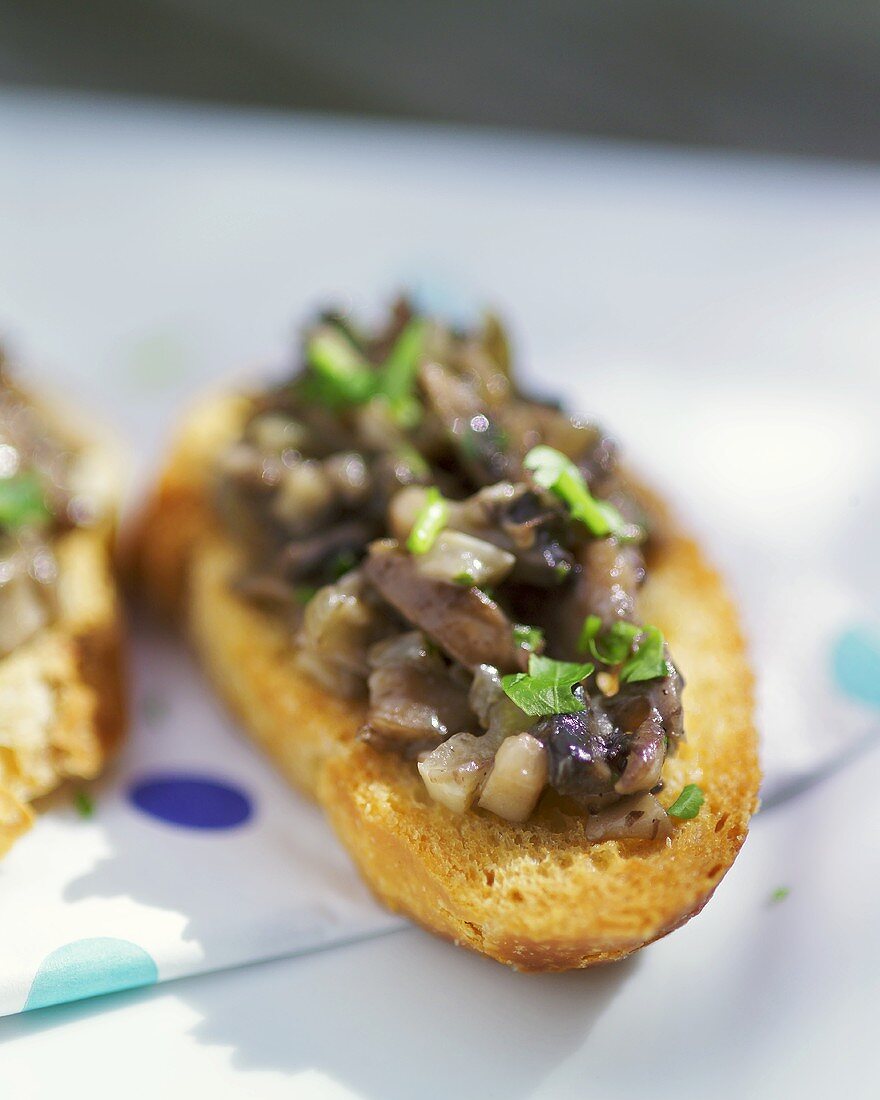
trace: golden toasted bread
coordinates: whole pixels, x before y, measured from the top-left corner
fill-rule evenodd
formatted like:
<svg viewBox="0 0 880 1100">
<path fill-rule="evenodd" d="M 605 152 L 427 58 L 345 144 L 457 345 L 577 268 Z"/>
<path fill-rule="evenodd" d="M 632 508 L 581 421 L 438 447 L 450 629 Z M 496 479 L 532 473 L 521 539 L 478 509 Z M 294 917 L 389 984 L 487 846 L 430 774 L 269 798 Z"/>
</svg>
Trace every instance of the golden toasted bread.
<svg viewBox="0 0 880 1100">
<path fill-rule="evenodd" d="M 206 486 L 214 456 L 239 434 L 247 404 L 227 397 L 203 405 L 187 421 L 139 526 L 136 555 L 141 581 L 154 604 L 179 619 L 213 683 L 245 727 L 295 785 L 319 801 L 378 898 L 434 932 L 523 970 L 562 970 L 618 959 L 676 928 L 705 905 L 740 849 L 756 806 L 759 777 L 752 713 L 752 678 L 734 610 L 720 580 L 691 540 L 674 534 L 663 540 L 641 595 L 642 614 L 663 630 L 687 681 L 687 740 L 665 763 L 660 801 L 668 808 L 687 783 L 698 783 L 706 801 L 696 818 L 674 822 L 670 839 L 587 841 L 582 819 L 547 807 L 525 824 L 511 824 L 480 810 L 459 815 L 430 800 L 413 764 L 355 739 L 365 711 L 361 704 L 329 695 L 294 668 L 292 639 L 282 623 L 238 597 L 228 583 L 241 562 L 239 547 L 219 528 Z"/>
<path fill-rule="evenodd" d="M 32 803 L 69 779 L 91 779 L 98 775 L 123 732 L 125 721 L 123 631 L 112 565 L 115 518 L 109 514 L 94 526 L 69 529 L 51 540 L 58 569 L 57 612 L 51 622 L 0 660 L 0 856 L 33 823 Z M 107 456 L 112 468 L 116 456 Z"/>
</svg>

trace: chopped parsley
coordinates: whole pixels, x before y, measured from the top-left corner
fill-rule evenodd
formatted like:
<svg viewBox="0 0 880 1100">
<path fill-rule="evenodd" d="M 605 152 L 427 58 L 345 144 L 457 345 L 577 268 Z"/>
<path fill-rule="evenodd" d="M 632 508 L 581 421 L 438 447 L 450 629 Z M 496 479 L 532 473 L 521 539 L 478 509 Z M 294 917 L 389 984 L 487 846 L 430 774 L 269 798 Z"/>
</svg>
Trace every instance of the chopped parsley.
<svg viewBox="0 0 880 1100">
<path fill-rule="evenodd" d="M 337 580 L 352 569 L 357 563 L 357 557 L 353 551 L 349 550 L 343 550 L 336 554 L 330 564 L 330 573 L 334 581 Z"/>
<path fill-rule="evenodd" d="M 470 587 L 474 586 L 476 582 L 474 576 L 467 572 L 463 572 L 456 575 L 454 578 L 454 582 L 465 587 Z"/>
<path fill-rule="evenodd" d="M 447 521 L 449 512 L 448 505 L 436 487 L 428 489 L 425 503 L 416 518 L 406 543 L 407 549 L 414 554 L 423 554 L 430 550 Z"/>
<path fill-rule="evenodd" d="M 540 628 L 523 624 L 515 624 L 513 628 L 514 640 L 517 645 L 533 653 L 542 648 L 544 641 L 544 633 Z"/>
<path fill-rule="evenodd" d="M 773 903 L 778 903 L 786 899 L 790 893 L 790 888 L 784 886 L 780 886 L 773 891 L 769 900 Z"/>
<path fill-rule="evenodd" d="M 667 676 L 669 670 L 665 654 L 664 639 L 661 631 L 653 626 L 642 627 L 623 620 L 618 620 L 604 628 L 600 616 L 590 614 L 585 621 L 578 643 L 580 651 L 590 653 L 595 660 L 610 666 L 620 666 L 620 682 L 638 682 Z"/>
<path fill-rule="evenodd" d="M 0 527 L 12 530 L 33 524 L 44 524 L 51 516 L 40 480 L 33 472 L 24 471 L 7 478 L 0 479 Z"/>
<path fill-rule="evenodd" d="M 670 816 L 685 820 L 696 817 L 705 800 L 704 794 L 699 786 L 695 784 L 687 784 L 679 796 L 667 811 Z"/>
<path fill-rule="evenodd" d="M 92 799 L 85 790 L 79 789 L 74 793 L 74 805 L 79 815 L 84 818 L 91 818 L 94 813 L 94 803 Z"/>
<path fill-rule="evenodd" d="M 580 470 L 570 459 L 559 451 L 544 444 L 530 449 L 523 461 L 524 467 L 531 472 L 534 480 L 538 485 L 552 492 L 566 504 L 572 517 L 582 523 L 596 537 L 615 535 L 629 540 L 638 529 L 628 523 L 611 502 L 599 500 L 593 497 Z"/>
<path fill-rule="evenodd" d="M 530 654 L 528 672 L 503 676 L 501 681 L 503 689 L 509 698 L 526 714 L 537 717 L 563 713 L 576 713 L 586 709 L 584 702 L 573 694 L 573 688 L 593 672 L 594 666 L 589 663 L 580 664 L 553 660 L 553 659 Z"/>
<path fill-rule="evenodd" d="M 662 632 L 656 626 L 645 626 L 642 631 L 635 653 L 624 663 L 620 671 L 620 681 L 627 683 L 644 681 L 667 676 L 669 669 L 665 654 L 665 644 Z"/>
<path fill-rule="evenodd" d="M 603 629 L 602 619 L 596 615 L 589 615 L 585 621 L 579 640 L 578 647 L 582 653 L 589 651 L 596 660 L 608 665 L 622 664 L 630 656 L 633 642 L 640 632 L 640 628 L 635 624 L 621 620 L 617 620 L 607 628 Z"/>
</svg>

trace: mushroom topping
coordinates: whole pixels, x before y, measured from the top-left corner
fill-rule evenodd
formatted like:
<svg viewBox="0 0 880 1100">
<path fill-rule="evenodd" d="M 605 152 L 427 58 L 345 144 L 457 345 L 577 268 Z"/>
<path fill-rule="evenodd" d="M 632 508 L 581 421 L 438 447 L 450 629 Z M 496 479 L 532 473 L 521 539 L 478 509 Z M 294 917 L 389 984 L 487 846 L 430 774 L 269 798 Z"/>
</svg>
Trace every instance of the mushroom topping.
<svg viewBox="0 0 880 1100">
<path fill-rule="evenodd" d="M 597 614 L 604 622 L 610 622 L 617 618 L 631 620 L 634 616 L 638 590 L 645 578 L 645 570 L 642 555 L 636 546 L 611 537 L 595 540 L 586 544 L 581 557 L 582 572 L 575 598 L 583 606 L 584 614 Z"/>
<path fill-rule="evenodd" d="M 488 733 L 478 736 L 468 733 L 458 733 L 442 743 L 419 762 L 418 769 L 431 798 L 459 814 L 470 808 L 477 796 L 492 766 L 502 737 Z"/>
<path fill-rule="evenodd" d="M 588 839 L 666 836 L 667 816 L 651 794 L 662 783 L 663 763 L 683 736 L 682 683 L 658 626 L 639 623 L 637 602 L 647 569 L 641 546 L 653 536 L 651 515 L 617 468 L 616 446 L 598 425 L 520 392 L 511 371 L 508 343 L 496 320 L 472 332 L 456 331 L 399 303 L 385 329 L 370 336 L 339 313 L 325 313 L 306 335 L 302 368 L 290 381 L 253 400 L 253 412 L 238 439 L 217 464 L 218 504 L 230 532 L 247 550 L 245 574 L 233 580 L 240 594 L 276 612 L 298 635 L 297 665 L 332 692 L 370 697 L 361 738 L 374 747 L 415 761 L 430 798 L 459 813 L 477 805 L 510 821 L 523 821 L 559 799 L 582 815 Z"/>
<path fill-rule="evenodd" d="M 362 739 L 412 755 L 476 724 L 468 702 L 468 686 L 465 680 L 455 678 L 453 672 L 419 632 L 412 632 L 378 643 L 370 652 L 369 659 L 372 670 L 368 678 L 370 704 L 367 721 L 360 734 Z"/>
<path fill-rule="evenodd" d="M 441 533 L 433 545 L 418 561 L 419 572 L 427 577 L 468 586 L 494 586 L 504 581 L 514 565 L 514 556 L 489 543 L 458 531 L 446 530 Z"/>
<path fill-rule="evenodd" d="M 369 670 L 367 656 L 369 648 L 393 629 L 388 617 L 366 587 L 362 573 L 354 570 L 335 584 L 323 587 L 313 596 L 306 606 L 296 659 L 298 665 L 336 694 L 351 695 L 361 694 Z"/>
<path fill-rule="evenodd" d="M 539 740 L 528 733 L 522 733 L 505 739 L 496 751 L 494 764 L 479 799 L 480 807 L 488 810 L 509 821 L 521 823 L 530 817 L 546 783 L 548 774 L 547 757 L 544 746 Z"/>
<path fill-rule="evenodd" d="M 512 625 L 498 605 L 477 587 L 465 587 L 428 577 L 420 572 L 415 561 L 392 542 L 382 542 L 371 545 L 364 569 L 365 575 L 382 597 L 406 619 L 428 634 L 448 655 L 470 670 L 485 662 L 501 670 L 508 671 L 523 667 L 522 650 L 515 644 Z"/>
<path fill-rule="evenodd" d="M 93 450 L 63 439 L 57 426 L 50 424 L 11 381 L 0 358 L 0 658 L 12 652 L 53 621 L 57 609 L 56 592 L 58 569 L 54 548 L 57 537 L 73 527 L 93 525 L 104 514 L 112 494 L 106 471 Z"/>
<path fill-rule="evenodd" d="M 668 814 L 652 794 L 643 794 L 618 800 L 609 806 L 585 818 L 584 829 L 587 839 L 597 842 L 608 840 L 630 838 L 651 840 L 664 839 L 671 834 L 671 826 Z"/>
<path fill-rule="evenodd" d="M 592 701 L 585 710 L 568 714 L 555 714 L 544 718 L 534 727 L 533 734 L 546 746 L 548 759 L 548 776 L 551 786 L 560 794 L 584 799 L 613 791 L 616 783 L 625 766 L 626 748 L 624 735 L 601 706 Z"/>
<path fill-rule="evenodd" d="M 36 580 L 26 569 L 20 553 L 7 558 L 0 551 L 0 658 L 11 652 L 30 638 L 49 622 L 52 616 L 51 605 L 51 593 L 49 586 Z"/>
</svg>

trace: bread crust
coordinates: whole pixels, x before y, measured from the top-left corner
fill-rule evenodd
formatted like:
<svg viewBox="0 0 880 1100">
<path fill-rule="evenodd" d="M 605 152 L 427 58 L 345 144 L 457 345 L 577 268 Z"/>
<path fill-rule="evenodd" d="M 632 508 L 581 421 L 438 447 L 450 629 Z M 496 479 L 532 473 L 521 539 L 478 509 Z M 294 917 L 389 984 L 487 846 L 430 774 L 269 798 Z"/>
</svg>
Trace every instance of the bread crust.
<svg viewBox="0 0 880 1100">
<path fill-rule="evenodd" d="M 53 541 L 58 567 L 58 612 L 52 623 L 0 661 L 0 857 L 34 821 L 33 802 L 71 779 L 89 780 L 97 776 L 120 741 L 126 725 L 126 696 L 123 622 L 112 567 L 115 519 L 109 518 L 91 528 L 72 528 Z"/>
<path fill-rule="evenodd" d="M 328 695 L 293 667 L 291 639 L 280 623 L 238 597 L 227 582 L 241 562 L 241 551 L 221 529 L 212 512 L 207 485 L 213 455 L 239 432 L 246 407 L 240 399 L 220 398 L 200 407 L 186 424 L 138 528 L 137 561 L 142 586 L 155 604 L 179 618 L 210 679 L 247 729 L 294 785 L 319 801 L 375 894 L 388 906 L 438 934 L 521 970 L 542 971 L 584 967 L 620 958 L 677 928 L 705 905 L 744 842 L 757 801 L 759 778 L 751 676 L 735 612 L 720 580 L 691 540 L 675 532 L 662 540 L 640 600 L 643 615 L 663 630 L 687 680 L 686 707 L 687 740 L 664 765 L 661 801 L 668 807 L 688 781 L 700 784 L 706 800 L 696 819 L 674 822 L 670 840 L 588 842 L 581 819 L 544 805 L 529 823 L 515 825 L 480 811 L 459 815 L 430 800 L 412 764 L 356 740 L 364 705 Z"/>
</svg>

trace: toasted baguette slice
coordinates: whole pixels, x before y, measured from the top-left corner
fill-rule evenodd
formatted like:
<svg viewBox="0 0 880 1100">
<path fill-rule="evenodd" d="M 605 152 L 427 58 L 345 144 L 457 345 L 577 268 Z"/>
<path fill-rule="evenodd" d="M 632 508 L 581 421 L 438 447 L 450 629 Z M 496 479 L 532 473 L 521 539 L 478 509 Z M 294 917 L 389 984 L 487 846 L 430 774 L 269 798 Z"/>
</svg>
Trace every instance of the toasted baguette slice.
<svg viewBox="0 0 880 1100">
<path fill-rule="evenodd" d="M 58 566 L 58 615 L 50 624 L 0 661 L 0 856 L 33 824 L 32 802 L 70 779 L 91 779 L 98 775 L 123 734 L 125 719 L 123 633 L 119 601 L 111 569 L 116 517 L 109 515 L 94 527 L 70 529 L 52 542 Z M 108 471 L 119 469 L 116 454 L 107 453 Z M 43 410 L 48 422 L 62 419 L 49 409 Z"/>
<path fill-rule="evenodd" d="M 375 893 L 389 906 L 439 934 L 522 970 L 563 970 L 618 959 L 679 926 L 704 906 L 740 849 L 757 802 L 759 779 L 752 714 L 752 680 L 734 610 L 719 579 L 690 540 L 674 535 L 665 540 L 642 595 L 642 614 L 664 631 L 687 680 L 687 740 L 665 764 L 662 802 L 669 806 L 687 782 L 699 783 L 707 799 L 696 819 L 674 823 L 671 840 L 588 842 L 580 819 L 549 810 L 518 826 L 481 811 L 458 815 L 430 800 L 413 765 L 355 739 L 364 707 L 328 695 L 293 667 L 291 638 L 280 623 L 235 595 L 228 582 L 242 559 L 236 544 L 217 526 L 206 485 L 214 455 L 239 432 L 247 405 L 228 397 L 203 405 L 188 420 L 140 525 L 137 553 L 142 583 L 156 605 L 178 616 L 217 690 L 291 782 L 320 802 Z"/>
</svg>

